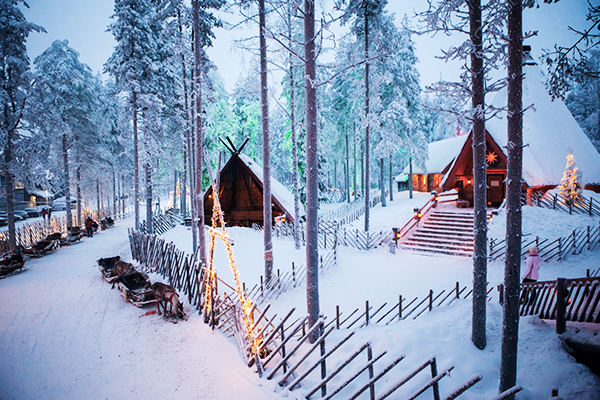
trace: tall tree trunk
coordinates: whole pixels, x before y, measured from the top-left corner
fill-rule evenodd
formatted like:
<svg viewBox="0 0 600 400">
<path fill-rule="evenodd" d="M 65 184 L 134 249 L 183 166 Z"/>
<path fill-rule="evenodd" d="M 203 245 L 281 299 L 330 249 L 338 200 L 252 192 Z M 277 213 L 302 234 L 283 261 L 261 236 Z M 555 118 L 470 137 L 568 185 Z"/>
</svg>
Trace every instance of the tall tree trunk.
<svg viewBox="0 0 600 400">
<path fill-rule="evenodd" d="M 317 111 L 315 32 L 315 0 L 304 0 L 304 41 L 306 108 L 306 171 L 307 176 L 306 191 L 306 251 L 307 307 L 309 318 L 309 327 L 313 326 L 318 322 L 320 311 L 319 299 L 318 258 L 318 163 L 317 154 L 318 148 Z M 308 340 L 314 342 L 321 333 L 319 329 L 315 329 L 315 333 Z"/>
<path fill-rule="evenodd" d="M 64 168 L 65 190 L 66 218 L 67 229 L 71 230 L 70 229 L 72 226 L 71 200 L 70 191 L 69 166 L 67 135 L 68 134 L 64 133 L 62 139 L 62 144 L 63 160 Z"/>
<path fill-rule="evenodd" d="M 12 171 L 11 172 L 13 131 L 12 129 L 8 129 L 7 141 L 5 145 L 4 153 L 5 169 L 4 173 L 6 182 L 6 192 L 7 212 L 9 236 L 9 250 L 11 251 L 16 248 L 16 234 L 14 212 L 14 187 Z M 9 125 L 7 113 L 8 106 L 5 104 L 5 126 Z"/>
<path fill-rule="evenodd" d="M 380 189 L 381 197 L 382 207 L 387 207 L 385 190 L 384 173 L 384 159 L 382 156 L 380 159 Z"/>
<path fill-rule="evenodd" d="M 259 0 L 259 23 L 260 63 L 261 93 L 262 129 L 263 155 L 263 223 L 265 271 L 265 278 L 267 285 L 271 285 L 273 262 L 272 237 L 271 181 L 270 166 L 270 156 L 268 100 L 267 61 L 267 48 L 265 34 L 266 25 L 265 4 L 265 0 Z"/>
<path fill-rule="evenodd" d="M 184 160 L 183 170 L 180 176 L 180 187 L 181 185 L 180 194 L 180 206 L 181 214 L 185 216 L 187 209 L 186 199 L 187 193 L 187 155 L 186 146 L 184 146 L 184 152 L 183 156 Z"/>
<path fill-rule="evenodd" d="M 522 224 L 521 196 L 522 164 L 522 16 L 522 2 L 518 0 L 508 0 L 508 109 L 508 116 L 507 120 L 508 132 L 507 143 L 509 143 L 507 156 L 506 223 L 506 257 L 505 261 L 503 319 L 501 345 L 500 392 L 508 389 L 516 384 L 517 372 L 518 329 L 519 317 L 519 293 L 520 289 L 519 280 L 521 256 Z"/>
<path fill-rule="evenodd" d="M 350 195 L 350 172 L 349 149 L 349 141 L 347 125 L 345 124 L 344 123 L 345 139 L 346 144 L 345 173 L 345 177 L 346 199 L 349 204 L 351 202 Z"/>
<path fill-rule="evenodd" d="M 370 218 L 370 141 L 370 134 L 369 113 L 370 109 L 369 98 L 369 70 L 370 64 L 368 60 L 369 56 L 369 23 L 366 12 L 366 1 L 365 3 L 365 17 L 364 15 L 365 23 L 364 33 L 365 37 L 364 39 L 365 69 L 365 118 L 366 122 L 365 135 L 365 201 L 364 228 L 365 232 L 369 232 Z"/>
<path fill-rule="evenodd" d="M 132 88 L 132 105 L 133 115 L 134 155 L 134 203 L 135 225 L 135 229 L 139 229 L 139 165 L 138 142 L 138 131 L 137 108 L 137 95 L 136 91 Z M 98 213 L 100 210 L 98 207 Z"/>
<path fill-rule="evenodd" d="M 76 181 L 77 181 L 76 186 L 77 184 L 76 191 L 76 226 L 81 227 L 82 222 L 82 218 L 81 213 L 82 213 L 81 200 L 81 166 L 80 162 L 81 162 L 80 154 L 78 151 L 77 158 Z"/>
<path fill-rule="evenodd" d="M 291 129 L 292 151 L 293 177 L 294 203 L 294 240 L 296 250 L 300 249 L 301 244 L 300 231 L 300 207 L 299 184 L 298 149 L 296 125 L 295 104 L 295 78 L 293 62 L 294 62 L 293 54 L 290 51 L 288 60 L 289 64 L 290 86 L 290 121 Z M 292 48 L 293 43 L 292 14 L 293 0 L 288 0 L 288 25 L 289 47 Z"/>
<path fill-rule="evenodd" d="M 146 220 L 147 234 L 151 235 L 154 233 L 153 226 L 153 222 L 152 215 L 153 217 L 152 204 L 152 200 L 153 195 L 152 191 L 151 172 L 151 167 L 149 162 L 145 162 L 145 174 L 146 196 Z M 147 157 L 150 157 L 150 154 L 147 154 Z"/>
<path fill-rule="evenodd" d="M 121 180 L 121 185 L 122 191 L 121 189 L 122 199 L 122 212 L 125 213 L 126 211 L 126 198 L 124 186 L 125 182 L 125 178 L 124 175 L 122 175 Z"/>
<path fill-rule="evenodd" d="M 393 201 L 393 171 L 392 167 L 393 157 L 394 156 L 390 155 L 389 166 L 389 187 L 390 197 L 390 201 Z"/>
<path fill-rule="evenodd" d="M 482 38 L 482 13 L 480 0 L 471 0 L 468 2 L 470 23 L 470 37 L 474 47 L 471 58 L 472 105 L 473 109 L 473 151 L 474 229 L 473 278 L 472 334 L 472 340 L 477 348 L 484 349 L 486 345 L 486 313 L 487 291 L 487 201 L 485 124 L 484 73 Z"/>
<path fill-rule="evenodd" d="M 117 214 L 117 197 L 116 190 L 117 192 L 116 185 L 116 179 L 114 167 L 112 168 L 113 176 L 113 192 L 112 196 L 113 210 L 113 216 Z"/>
<path fill-rule="evenodd" d="M 412 161 L 413 157 L 411 155 L 409 158 L 409 175 L 408 179 L 409 193 L 409 198 L 412 199 L 413 197 L 413 178 L 412 165 Z"/>
<path fill-rule="evenodd" d="M 202 71 L 201 66 L 202 61 L 201 57 L 200 36 L 199 1 L 193 0 L 194 45 L 195 63 L 196 114 L 196 185 L 195 189 L 196 207 L 198 218 L 198 225 L 199 229 L 198 234 L 199 256 L 205 266 L 207 262 L 204 217 L 204 203 L 202 185 L 203 178 L 202 173 L 203 157 L 202 152 L 203 148 L 202 111 L 201 82 Z"/>
<path fill-rule="evenodd" d="M 97 178 L 97 218 L 98 220 L 101 216 L 101 208 L 100 197 L 101 199 L 100 191 L 99 178 Z"/>
<path fill-rule="evenodd" d="M 353 191 L 354 193 L 353 200 L 356 200 L 358 196 L 357 177 L 358 168 L 357 167 L 357 154 L 356 147 L 357 143 L 356 136 L 356 127 L 354 122 L 353 125 Z"/>
<path fill-rule="evenodd" d="M 117 214 L 121 214 L 124 210 L 122 208 L 122 184 L 121 175 L 117 175 L 117 191 L 118 189 L 117 198 Z"/>
<path fill-rule="evenodd" d="M 177 208 L 177 190 L 178 176 L 178 172 L 175 168 L 174 170 L 174 179 L 173 184 L 174 182 L 173 201 L 173 210 L 176 210 Z"/>
</svg>

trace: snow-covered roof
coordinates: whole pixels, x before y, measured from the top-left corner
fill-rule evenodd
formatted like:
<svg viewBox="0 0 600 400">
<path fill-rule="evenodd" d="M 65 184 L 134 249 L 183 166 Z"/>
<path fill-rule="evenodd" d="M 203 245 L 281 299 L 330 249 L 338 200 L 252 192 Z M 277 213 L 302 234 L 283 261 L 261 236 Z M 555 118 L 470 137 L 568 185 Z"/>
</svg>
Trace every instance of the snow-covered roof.
<svg viewBox="0 0 600 400">
<path fill-rule="evenodd" d="M 429 159 L 426 163 L 425 171 L 422 167 L 413 164 L 413 174 L 441 173 L 458 155 L 464 144 L 468 136 L 469 135 L 462 135 L 451 138 L 429 143 L 428 148 Z M 404 175 L 409 173 L 409 167 L 407 166 L 403 171 Z"/>
<path fill-rule="evenodd" d="M 294 211 L 294 196 L 286 187 L 274 178 L 271 176 L 271 188 L 272 196 L 278 200 L 291 216 L 295 218 Z M 240 159 L 244 162 L 262 183 L 263 181 L 263 167 L 255 162 L 249 157 L 243 154 L 239 154 Z M 304 206 L 300 202 L 300 217 L 305 216 L 305 211 Z"/>
<path fill-rule="evenodd" d="M 531 187 L 547 185 L 555 185 L 560 183 L 566 164 L 566 155 L 572 153 L 577 167 L 581 172 L 583 184 L 600 183 L 600 155 L 572 116 L 564 103 L 559 100 L 552 101 L 545 87 L 542 73 L 537 65 L 524 65 L 523 70 L 525 75 L 523 81 L 523 98 L 522 103 L 524 108 L 528 107 L 533 104 L 534 109 L 526 110 L 523 117 L 523 180 Z M 506 113 L 503 113 L 501 119 L 495 118 L 486 122 L 486 129 L 506 154 L 507 136 Z M 501 107 L 507 105 L 507 91 L 506 87 L 495 96 L 491 104 L 497 107 Z"/>
<path fill-rule="evenodd" d="M 29 194 L 42 197 L 44 198 L 49 197 L 47 198 L 51 198 L 55 195 L 50 191 L 48 191 L 30 187 L 29 187 L 26 189 Z"/>
</svg>

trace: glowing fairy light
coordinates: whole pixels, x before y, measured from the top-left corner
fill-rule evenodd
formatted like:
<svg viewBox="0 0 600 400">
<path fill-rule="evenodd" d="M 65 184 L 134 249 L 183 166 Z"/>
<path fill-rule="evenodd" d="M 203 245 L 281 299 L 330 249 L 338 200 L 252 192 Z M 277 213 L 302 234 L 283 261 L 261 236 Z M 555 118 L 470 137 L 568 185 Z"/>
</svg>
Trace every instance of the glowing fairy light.
<svg viewBox="0 0 600 400">
<path fill-rule="evenodd" d="M 233 242 L 229 237 L 225 229 L 225 224 L 222 210 L 215 182 L 211 177 L 213 195 L 211 198 L 213 202 L 211 224 L 212 225 L 209 229 L 209 255 L 207 273 L 208 273 L 205 291 L 205 311 L 207 316 L 211 306 L 211 294 L 215 284 L 216 274 L 214 266 L 214 247 L 217 238 L 224 243 L 228 256 L 235 283 L 235 290 L 239 298 L 243 313 L 242 312 L 243 323 L 245 328 L 247 341 L 250 345 L 250 349 L 253 356 L 258 357 L 260 345 L 260 338 L 256 337 L 253 330 L 254 323 L 252 302 L 247 298 L 239 277 L 239 272 L 237 268 L 232 248 Z"/>
</svg>

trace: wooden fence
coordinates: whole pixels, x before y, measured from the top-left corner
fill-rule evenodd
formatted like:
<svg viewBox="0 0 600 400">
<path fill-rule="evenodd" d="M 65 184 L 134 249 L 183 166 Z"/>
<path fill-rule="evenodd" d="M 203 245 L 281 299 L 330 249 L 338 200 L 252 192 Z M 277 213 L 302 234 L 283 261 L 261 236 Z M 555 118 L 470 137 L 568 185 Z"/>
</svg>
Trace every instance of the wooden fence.
<svg viewBox="0 0 600 400">
<path fill-rule="evenodd" d="M 366 301 L 364 311 L 360 312 L 358 308 L 346 316 L 340 311 L 339 306 L 336 306 L 336 311 L 335 318 L 328 323 L 326 327 L 335 323 L 337 329 L 363 328 L 369 325 L 377 324 L 382 325 L 387 325 L 395 321 L 405 320 L 409 318 L 416 319 L 428 312 L 432 311 L 434 307 L 439 307 L 443 305 L 449 305 L 456 300 L 461 299 L 466 299 L 472 294 L 472 290 L 466 292 L 467 286 L 463 287 L 457 282 L 455 287 L 436 293 L 432 290 L 421 300 L 417 297 L 412 299 L 399 296 L 398 301 L 391 305 L 386 302 L 376 309 Z M 494 287 L 488 289 L 487 294 L 489 295 Z M 491 301 L 490 296 L 487 301 Z"/>
<path fill-rule="evenodd" d="M 197 254 L 189 256 L 182 251 L 178 250 L 173 243 L 166 243 L 164 239 L 155 236 L 151 236 L 129 228 L 128 232 L 130 243 L 132 258 L 141 264 L 144 271 L 158 273 L 168 279 L 169 284 L 175 287 L 186 295 L 190 304 L 200 309 L 201 292 L 200 287 L 204 274 L 204 270 L 197 259 Z"/>
<path fill-rule="evenodd" d="M 554 258 L 560 261 L 564 260 L 571 254 L 575 255 L 579 254 L 586 249 L 590 251 L 600 246 L 600 223 L 596 226 L 589 226 L 585 228 L 574 230 L 570 235 L 550 241 L 549 239 L 543 239 L 538 237 L 532 238 L 523 237 L 521 250 L 522 256 L 526 255 L 529 247 L 533 245 L 538 247 L 538 253 L 543 261 L 548 261 Z M 506 250 L 506 243 L 505 239 L 500 240 L 496 239 L 490 239 L 489 246 L 488 256 L 492 261 L 504 255 Z"/>
<path fill-rule="evenodd" d="M 589 278 L 566 279 L 566 302 L 565 321 L 600 323 L 600 277 L 591 277 Z M 557 310 L 558 300 L 557 281 L 545 281 L 539 282 L 525 283 L 521 284 L 520 307 L 520 316 L 537 315 L 542 319 L 546 319 L 557 320 Z"/>
<path fill-rule="evenodd" d="M 320 220 L 318 225 L 319 239 L 319 247 L 323 249 L 334 248 L 338 245 L 356 248 L 360 250 L 368 250 L 389 244 L 394 239 L 394 231 L 365 232 L 359 229 L 355 229 L 343 227 L 341 223 L 337 221 L 326 221 Z M 294 238 L 294 224 L 287 223 L 277 224 L 273 226 L 273 235 L 276 237 L 285 237 Z M 300 224 L 300 237 L 302 244 L 306 243 L 304 224 Z M 262 226 L 254 223 L 253 228 L 256 230 L 262 230 Z"/>
<path fill-rule="evenodd" d="M 183 223 L 184 218 L 179 212 L 179 210 L 174 209 L 170 208 L 164 213 L 157 213 L 152 216 L 152 220 L 153 232 L 154 235 L 161 235 L 163 234 L 177 225 Z M 147 222 L 145 219 L 140 225 L 139 230 L 144 233 L 147 233 Z"/>
<path fill-rule="evenodd" d="M 279 386 L 291 391 L 299 391 L 298 395 L 308 399 L 318 393 L 322 399 L 341 398 L 354 399 L 368 390 L 371 399 L 385 399 L 411 381 L 413 389 L 406 391 L 407 399 L 414 399 L 428 391 L 435 400 L 440 400 L 439 380 L 449 375 L 454 366 L 450 366 L 439 373 L 436 357 L 431 356 L 416 367 L 405 368 L 403 373 L 397 373 L 401 378 L 394 377 L 392 373 L 404 358 L 403 354 L 385 358 L 386 351 L 375 352 L 371 342 L 362 343 L 352 339 L 355 331 L 343 333 L 333 327 L 327 327 L 323 318 L 310 328 L 307 324 L 308 317 L 302 316 L 290 323 L 294 308 L 281 318 L 268 317 L 269 303 L 261 310 L 252 306 L 252 325 L 245 322 L 238 303 L 230 298 L 225 297 L 218 302 L 220 309 L 213 325 L 234 339 L 247 365 L 256 369 L 260 377 L 276 381 Z M 482 379 L 481 375 L 475 375 L 451 392 L 445 399 L 455 399 Z M 385 386 L 381 381 L 385 377 L 387 382 L 393 382 Z M 255 338 L 255 342 L 249 342 L 247 338 Z M 376 362 L 380 372 L 375 373 Z M 310 338 L 316 338 L 312 344 Z"/>
<path fill-rule="evenodd" d="M 268 314 L 270 303 L 263 306 L 253 303 L 250 312 L 252 318 L 248 321 L 234 290 L 228 295 L 219 295 L 218 290 L 209 290 L 211 310 L 203 320 L 234 339 L 243 358 L 249 367 L 256 368 L 260 376 L 270 380 L 275 379 L 281 387 L 296 391 L 307 400 L 319 393 L 323 399 L 340 398 L 354 399 L 368 390 L 371 399 L 384 399 L 402 389 L 406 399 L 414 399 L 427 392 L 436 400 L 440 399 L 439 381 L 448 375 L 455 366 L 450 366 L 439 373 L 436 357 L 431 356 L 418 365 L 402 369 L 403 354 L 385 358 L 386 350 L 376 353 L 370 342 L 363 343 L 351 340 L 356 331 L 338 330 L 322 319 L 309 329 L 306 316 L 291 318 L 295 310 L 290 310 L 283 318 Z M 145 270 L 159 273 L 169 278 L 169 282 L 187 295 L 189 302 L 202 312 L 207 313 L 203 306 L 206 301 L 205 287 L 212 277 L 191 258 L 175 248 L 172 243 L 167 244 L 163 239 L 130 230 L 129 234 L 132 256 L 142 264 Z M 273 286 L 300 285 L 304 275 L 302 268 L 297 270 L 292 266 L 291 278 L 278 274 L 278 279 Z M 444 398 L 448 400 L 456 399 L 483 378 L 478 374 L 460 384 Z M 466 289 L 457 284 L 457 292 L 450 292 L 442 299 L 443 292 L 435 297 L 430 293 L 426 307 L 439 306 L 452 297 L 461 295 Z M 415 317 L 422 313 L 417 306 L 400 317 L 404 319 L 416 312 Z M 509 389 L 514 393 L 519 392 L 520 386 Z M 399 305 L 400 313 L 410 307 Z M 311 344 L 309 339 L 316 336 L 316 340 Z M 383 377 L 390 384 L 383 384 Z"/>
<path fill-rule="evenodd" d="M 27 247 L 47 237 L 48 235 L 59 232 L 66 232 L 66 216 L 61 216 L 57 217 L 53 217 L 50 221 L 45 220 L 37 221 L 25 224 L 20 227 L 15 229 L 16 241 L 17 246 Z M 9 251 L 9 235 L 8 230 L 0 231 L 0 253 L 5 253 Z"/>
<path fill-rule="evenodd" d="M 526 193 L 523 194 L 523 204 L 531 206 L 537 206 L 565 212 L 572 214 L 586 214 L 592 216 L 600 216 L 600 202 L 592 198 L 588 199 L 583 196 L 578 201 L 574 202 L 559 193 L 553 194 L 547 192 L 542 195 L 535 193 L 528 197 Z"/>
</svg>

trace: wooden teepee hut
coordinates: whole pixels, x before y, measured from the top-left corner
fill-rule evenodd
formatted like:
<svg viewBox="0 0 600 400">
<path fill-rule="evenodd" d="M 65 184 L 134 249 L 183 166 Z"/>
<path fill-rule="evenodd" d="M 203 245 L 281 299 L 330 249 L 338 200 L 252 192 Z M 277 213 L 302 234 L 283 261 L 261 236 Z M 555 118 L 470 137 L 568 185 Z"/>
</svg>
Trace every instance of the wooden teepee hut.
<svg viewBox="0 0 600 400">
<path fill-rule="evenodd" d="M 243 145 L 238 149 L 227 146 L 233 155 L 219 173 L 219 197 L 225 220 L 227 226 L 241 226 L 250 227 L 255 223 L 263 225 L 263 181 L 262 167 L 241 152 Z M 294 199 L 292 193 L 279 182 L 271 177 L 272 203 L 272 213 L 273 219 L 285 220 L 290 222 L 294 220 Z M 204 193 L 204 211 L 205 221 L 209 226 L 212 215 L 213 195 L 212 186 Z M 301 212 L 304 216 L 304 210 L 301 206 Z"/>
</svg>

